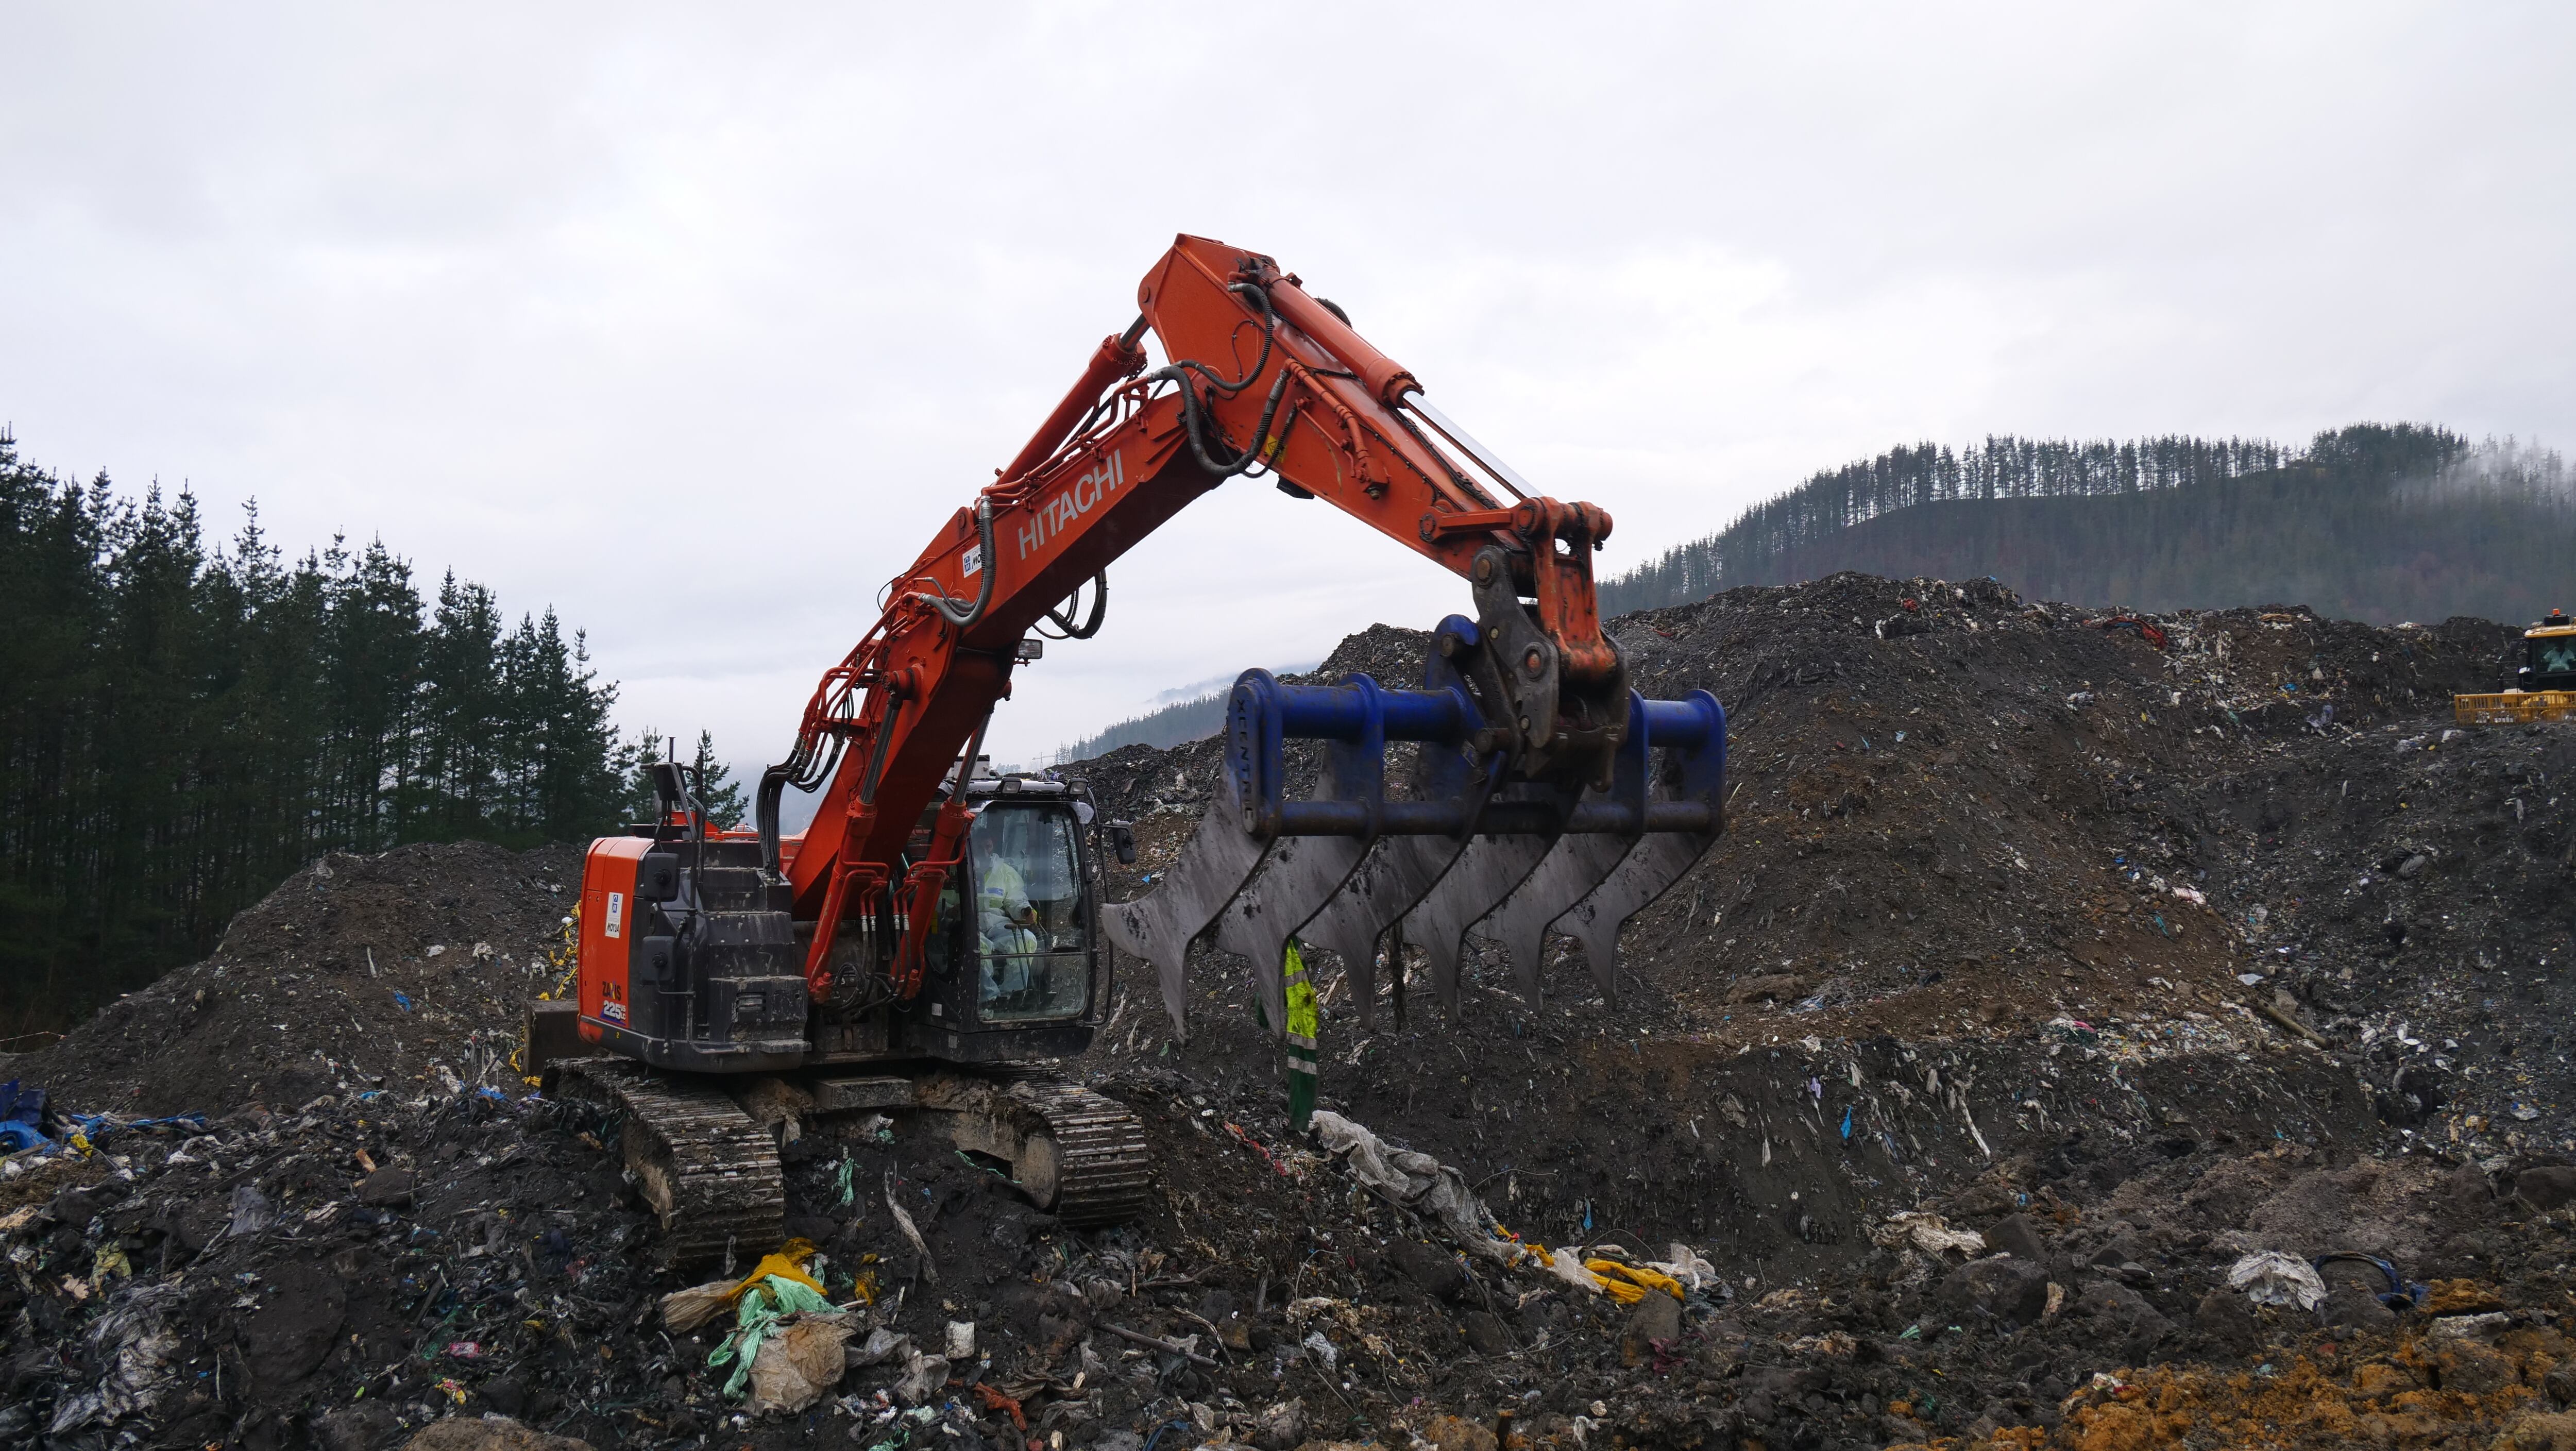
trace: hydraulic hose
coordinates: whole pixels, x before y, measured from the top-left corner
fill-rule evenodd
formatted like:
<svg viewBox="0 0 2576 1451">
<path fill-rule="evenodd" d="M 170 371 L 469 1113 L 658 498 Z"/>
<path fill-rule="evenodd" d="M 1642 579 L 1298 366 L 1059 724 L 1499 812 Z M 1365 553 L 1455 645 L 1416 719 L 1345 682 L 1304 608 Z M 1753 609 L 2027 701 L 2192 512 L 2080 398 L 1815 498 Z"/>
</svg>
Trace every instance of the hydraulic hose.
<svg viewBox="0 0 2576 1451">
<path fill-rule="evenodd" d="M 1057 639 L 1088 639 L 1096 635 L 1105 618 L 1106 574 L 1103 569 L 1095 577 L 1093 584 L 1095 593 L 1087 622 L 1077 627 L 1072 618 L 1072 607 L 1079 596 L 1070 597 L 1063 605 L 1049 608 L 1046 617 L 1064 632 Z"/>
<path fill-rule="evenodd" d="M 1227 287 L 1229 292 L 1252 297 L 1257 301 L 1263 314 L 1264 326 L 1261 349 L 1254 364 L 1238 379 L 1228 381 L 1208 365 L 1194 360 L 1178 360 L 1159 370 L 1155 376 L 1178 379 L 1184 371 L 1198 373 L 1217 391 L 1230 397 L 1249 385 L 1267 365 L 1275 340 L 1277 317 L 1271 306 L 1265 289 L 1256 284 L 1236 283 Z"/>
<path fill-rule="evenodd" d="M 1289 369 L 1281 368 L 1267 397 L 1252 443 L 1230 460 L 1220 460 L 1209 453 L 1204 404 L 1185 378 L 1178 381 L 1189 445 L 1197 462 L 1219 480 L 1246 472 L 1260 461 L 1261 441 L 1267 438 L 1290 376 Z"/>
<path fill-rule="evenodd" d="M 757 793 L 755 814 L 764 871 L 768 880 L 774 882 L 781 877 L 780 813 L 781 795 L 790 774 L 789 766 L 771 765 L 764 771 Z"/>
<path fill-rule="evenodd" d="M 971 626 L 981 619 L 991 603 L 996 569 L 991 499 L 986 497 L 978 500 L 977 515 L 980 583 L 977 596 L 972 605 L 935 593 L 928 596 L 942 616 L 959 628 Z"/>
</svg>

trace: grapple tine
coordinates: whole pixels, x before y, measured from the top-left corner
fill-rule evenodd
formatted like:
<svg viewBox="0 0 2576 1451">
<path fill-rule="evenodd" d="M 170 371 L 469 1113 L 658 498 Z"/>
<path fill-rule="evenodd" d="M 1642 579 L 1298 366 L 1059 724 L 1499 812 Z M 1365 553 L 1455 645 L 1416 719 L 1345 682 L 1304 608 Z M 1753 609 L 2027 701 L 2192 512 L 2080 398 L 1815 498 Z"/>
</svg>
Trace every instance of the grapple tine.
<svg viewBox="0 0 2576 1451">
<path fill-rule="evenodd" d="M 1636 701 L 1637 734 L 1656 738 L 1638 743 L 1638 750 L 1669 744 L 1681 748 L 1657 794 L 1705 802 L 1709 815 L 1704 829 L 1650 834 L 1587 896 L 1553 923 L 1554 928 L 1582 941 L 1593 980 L 1608 1004 L 1616 1005 L 1617 943 L 1623 925 L 1677 882 L 1703 857 L 1725 829 L 1723 795 L 1727 723 L 1723 707 L 1706 691 L 1696 691 L 1682 701 Z"/>
<path fill-rule="evenodd" d="M 1439 882 L 1463 850 L 1463 843 L 1451 837 L 1403 837 L 1385 840 L 1350 877 L 1343 889 L 1303 928 L 1303 939 L 1339 956 L 1351 981 L 1362 1027 L 1373 1026 L 1375 958 L 1378 941 Z"/>
<path fill-rule="evenodd" d="M 1282 971 L 1286 942 L 1335 896 L 1367 853 L 1368 842 L 1361 839 L 1317 837 L 1281 839 L 1258 874 L 1219 915 L 1214 938 L 1216 946 L 1247 959 L 1253 985 L 1273 1035 L 1286 1035 L 1286 1012 Z"/>
<path fill-rule="evenodd" d="M 1572 835 L 1560 837 L 1535 870 L 1481 925 L 1499 941 L 1522 995 L 1534 1004 L 1541 998 L 1545 943 L 1549 926 L 1583 900 L 1617 869 L 1637 843 L 1633 838 L 1608 835 Z"/>
<path fill-rule="evenodd" d="M 1588 896 L 1552 924 L 1582 942 L 1594 981 L 1608 1004 L 1616 1005 L 1617 941 L 1624 923 L 1656 899 L 1691 869 L 1714 843 L 1719 833 L 1663 833 L 1648 837 Z"/>
<path fill-rule="evenodd" d="M 1405 917 L 1406 938 L 1425 947 L 1434 990 L 1453 1023 L 1458 1011 L 1458 969 L 1465 932 L 1511 894 L 1549 853 L 1558 838 L 1552 835 L 1515 834 L 1477 837 L 1458 856 L 1455 864 Z M 1530 799 L 1544 788 L 1520 787 L 1498 794 L 1498 800 Z"/>
<path fill-rule="evenodd" d="M 1110 906 L 1103 912 L 1103 926 L 1117 948 L 1154 964 L 1168 1014 L 1176 1035 L 1186 1040 L 1186 956 L 1190 943 L 1211 924 L 1260 868 L 1271 846 L 1243 831 L 1240 798 L 1230 777 L 1221 777 L 1195 833 L 1156 889 L 1139 900 Z"/>
<path fill-rule="evenodd" d="M 1569 833 L 1561 837 L 1530 875 L 1485 921 L 1486 929 L 1498 937 L 1522 995 L 1535 1005 L 1540 1000 L 1546 937 L 1550 924 L 1588 896 L 1629 856 L 1639 838 L 1629 834 Z M 1647 710 L 1642 698 L 1632 693 L 1628 730 L 1618 752 L 1610 781 L 1584 791 L 1583 801 L 1642 804 L 1648 793 L 1649 734 Z"/>
</svg>

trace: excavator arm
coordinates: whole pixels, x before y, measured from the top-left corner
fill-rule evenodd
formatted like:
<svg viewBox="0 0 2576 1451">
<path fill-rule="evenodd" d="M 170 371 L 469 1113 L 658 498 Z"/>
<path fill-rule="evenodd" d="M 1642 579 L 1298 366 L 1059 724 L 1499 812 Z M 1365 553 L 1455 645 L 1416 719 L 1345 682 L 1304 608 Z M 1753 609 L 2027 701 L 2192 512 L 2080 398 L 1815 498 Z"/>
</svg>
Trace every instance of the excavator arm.
<svg viewBox="0 0 2576 1451">
<path fill-rule="evenodd" d="M 964 839 L 963 791 L 952 791 L 923 852 L 913 840 L 943 781 L 970 767 L 990 711 L 1007 694 L 1023 640 L 1045 621 L 1077 639 L 1098 630 L 1106 607 L 1107 566 L 1191 502 L 1235 475 L 1266 476 L 1293 498 L 1322 500 L 1471 581 L 1478 609 L 1480 677 L 1467 682 L 1483 716 L 1472 745 L 1511 778 L 1608 789 L 1631 719 L 1625 664 L 1599 627 L 1590 559 L 1612 527 L 1602 509 L 1534 496 L 1518 476 L 1427 403 L 1417 380 L 1265 255 L 1183 235 L 1139 284 L 1137 324 L 1102 341 L 1079 380 L 1020 452 L 890 585 L 878 623 L 817 685 L 789 759 L 764 775 L 757 810 L 769 872 L 792 892 L 796 917 L 818 923 L 806 958 L 809 988 L 819 1002 L 829 993 L 831 941 L 844 916 L 883 903 L 901 924 L 934 903 Z M 776 821 L 781 790 L 790 785 L 825 793 L 799 849 L 782 861 Z M 898 990 L 917 990 L 921 968 L 916 945 L 896 965 Z M 1147 375 L 1143 329 L 1152 329 L 1168 362 Z"/>
</svg>

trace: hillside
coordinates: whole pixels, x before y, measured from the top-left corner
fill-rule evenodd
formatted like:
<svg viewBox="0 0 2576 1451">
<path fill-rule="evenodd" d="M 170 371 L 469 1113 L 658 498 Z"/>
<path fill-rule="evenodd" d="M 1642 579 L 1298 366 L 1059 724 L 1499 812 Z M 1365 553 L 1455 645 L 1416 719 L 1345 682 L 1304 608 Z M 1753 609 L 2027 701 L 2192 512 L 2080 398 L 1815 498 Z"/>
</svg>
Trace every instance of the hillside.
<svg viewBox="0 0 2576 1451">
<path fill-rule="evenodd" d="M 1568 959 L 1531 1001 L 1489 960 L 1472 970 L 1455 1023 L 1420 991 L 1363 1018 L 1338 963 L 1319 961 L 1323 1106 L 1447 1167 L 1524 1243 L 1673 1266 L 1688 1282 L 1625 1306 L 1588 1273 L 1474 1244 L 1364 1188 L 1349 1165 L 1286 1127 L 1275 1046 L 1251 1024 L 1240 964 L 1211 951 L 1194 965 L 1189 1037 L 1170 1038 L 1149 974 L 1120 961 L 1105 1030 L 1067 1069 L 1146 1119 L 1162 1194 L 1132 1226 L 1080 1231 L 1030 1211 L 998 1177 L 907 1124 L 814 1117 L 784 1149 L 790 1214 L 853 1335 L 817 1401 L 759 1416 L 710 1356 L 731 1325 L 664 1330 L 653 1221 L 620 1168 L 618 1124 L 527 1090 L 505 1053 L 523 999 L 543 985 L 569 857 L 460 844 L 327 858 L 233 922 L 217 951 L 6 1069 L 83 1113 L 99 1153 L 27 1151 L 0 1168 L 0 1246 L 23 1273 L 0 1282 L 1 1441 L 425 1448 L 505 1414 L 594 1446 L 1190 1446 L 1723 1446 L 2538 1445 L 2569 1399 L 2576 1081 L 2557 1049 L 2570 1006 L 2568 728 L 2447 733 L 2446 691 L 2484 682 L 2511 631 L 2477 620 L 2388 630 L 2284 608 L 2165 615 L 2166 649 L 1992 584 L 1845 575 L 1614 620 L 1649 695 L 1716 690 L 1733 715 L 1729 833 L 1628 935 L 1615 1005 Z M 1144 847 L 1111 894 L 1149 890 L 1211 790 L 1215 742 L 1121 749 L 1083 769 Z M 2230 1270 L 2255 1253 L 2374 1255 L 2427 1293 L 2391 1310 L 2370 1264 L 2328 1263 L 2312 1310 L 2250 1298 Z M 1411 677 L 1423 639 L 1382 625 L 1349 639 L 1317 673 Z"/>
<path fill-rule="evenodd" d="M 2576 536 L 2567 475 L 2557 456 L 2505 445 L 2472 445 L 2441 429 L 2360 425 L 2320 435 L 2302 452 L 2258 442 L 2170 439 L 2081 445 L 1997 439 L 1960 454 L 1926 444 L 1826 473 L 1747 512 L 1726 529 L 1602 585 L 1604 612 L 1683 604 L 1738 585 L 1786 584 L 1852 569 L 1887 576 L 1994 577 L 2035 595 L 2163 610 L 2297 599 L 2329 615 L 2387 623 L 2468 615 L 2520 622 L 2566 602 L 2562 581 Z"/>
<path fill-rule="evenodd" d="M 1234 677 L 1230 676 L 1215 682 L 1163 693 L 1155 707 L 1114 723 L 1095 734 L 1058 748 L 1053 759 L 1059 764 L 1093 758 L 1127 746 L 1138 745 L 1167 748 L 1212 735 L 1221 728 Z M 1274 673 L 1291 674 L 1315 668 L 1312 664 L 1277 666 Z"/>
</svg>

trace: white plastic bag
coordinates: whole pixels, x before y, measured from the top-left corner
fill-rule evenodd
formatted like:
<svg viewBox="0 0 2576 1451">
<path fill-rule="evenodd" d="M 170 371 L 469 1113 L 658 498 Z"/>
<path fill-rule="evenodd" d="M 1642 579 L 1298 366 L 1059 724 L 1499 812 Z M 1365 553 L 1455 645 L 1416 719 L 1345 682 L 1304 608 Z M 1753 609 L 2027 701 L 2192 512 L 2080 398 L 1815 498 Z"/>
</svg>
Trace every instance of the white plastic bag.
<svg viewBox="0 0 2576 1451">
<path fill-rule="evenodd" d="M 2252 1302 L 2259 1305 L 2293 1305 L 2302 1311 L 2311 1310 L 2326 1297 L 2326 1288 L 2316 1270 L 2304 1260 L 2276 1251 L 2261 1251 L 2241 1257 L 2229 1271 L 2228 1284 L 2244 1291 Z"/>
</svg>

